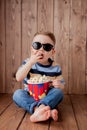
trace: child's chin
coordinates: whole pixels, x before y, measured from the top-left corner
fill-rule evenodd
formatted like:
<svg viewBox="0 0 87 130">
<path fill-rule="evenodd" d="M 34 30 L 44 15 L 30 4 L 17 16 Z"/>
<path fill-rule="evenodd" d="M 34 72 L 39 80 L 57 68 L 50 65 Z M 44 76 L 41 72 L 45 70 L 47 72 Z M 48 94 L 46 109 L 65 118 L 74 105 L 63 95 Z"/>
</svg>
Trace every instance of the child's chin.
<svg viewBox="0 0 87 130">
<path fill-rule="evenodd" d="M 39 63 L 44 63 L 44 59 L 42 58 L 43 59 L 39 59 Z"/>
<path fill-rule="evenodd" d="M 43 63 L 43 58 L 38 60 L 40 61 L 38 62 Z"/>
</svg>

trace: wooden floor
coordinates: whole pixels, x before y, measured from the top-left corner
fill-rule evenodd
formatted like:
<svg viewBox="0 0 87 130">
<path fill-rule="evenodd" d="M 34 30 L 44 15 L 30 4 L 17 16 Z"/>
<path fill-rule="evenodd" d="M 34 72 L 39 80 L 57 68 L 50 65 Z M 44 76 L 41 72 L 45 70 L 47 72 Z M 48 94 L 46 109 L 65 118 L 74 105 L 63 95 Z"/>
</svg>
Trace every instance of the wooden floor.
<svg viewBox="0 0 87 130">
<path fill-rule="evenodd" d="M 31 123 L 29 119 L 30 118 L 30 114 L 26 112 L 22 109 L 17 107 L 13 102 L 12 99 L 12 95 L 4 94 L 0 94 L 0 130 L 87 130 L 87 95 L 65 95 L 65 97 L 63 101 L 59 106 L 58 108 L 59 110 L 59 121 L 57 122 L 55 122 L 51 119 L 47 121 L 39 123 Z"/>
</svg>

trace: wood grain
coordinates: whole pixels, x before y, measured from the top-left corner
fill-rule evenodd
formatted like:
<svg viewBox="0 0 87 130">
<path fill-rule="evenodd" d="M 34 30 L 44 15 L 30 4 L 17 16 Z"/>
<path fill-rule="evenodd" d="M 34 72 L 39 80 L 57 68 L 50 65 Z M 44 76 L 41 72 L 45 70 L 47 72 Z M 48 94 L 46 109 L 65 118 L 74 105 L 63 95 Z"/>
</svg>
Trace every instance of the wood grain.
<svg viewBox="0 0 87 130">
<path fill-rule="evenodd" d="M 52 31 L 53 33 L 53 0 L 38 0 L 38 31 Z"/>
<path fill-rule="evenodd" d="M 30 50 L 33 37 L 33 36 L 37 31 L 37 0 L 23 0 L 22 3 L 22 60 L 26 60 L 24 59 L 29 58 L 30 54 Z"/>
<path fill-rule="evenodd" d="M 10 105 L 7 109 L 0 117 L 0 129 L 3 130 L 12 130 L 10 129 L 16 130 L 23 117 L 25 113 L 25 110 L 24 112 L 21 108 L 20 110 L 14 103 Z"/>
<path fill-rule="evenodd" d="M 74 110 L 76 118 L 76 119 L 78 123 L 79 130 L 86 130 L 87 128 L 87 96 L 86 95 L 82 96 L 81 95 L 77 96 L 76 95 L 72 95 L 71 98 Z"/>
<path fill-rule="evenodd" d="M 6 65 L 5 60 L 5 21 L 6 23 L 5 19 L 6 21 L 5 16 L 5 0 L 1 1 L 3 0 L 0 0 L 0 90 L 1 94 L 3 92 L 5 92 L 5 63 Z"/>
<path fill-rule="evenodd" d="M 1 95 L 0 93 L 0 116 L 4 111 L 12 102 L 12 95 L 5 94 Z"/>
<path fill-rule="evenodd" d="M 18 83 L 16 82 L 15 78 L 15 74 L 21 62 L 21 4 L 20 6 L 21 0 L 18 1 L 12 0 L 9 1 L 6 1 L 6 91 L 7 93 L 11 93 L 15 91 L 16 89 L 20 87 Z"/>
<path fill-rule="evenodd" d="M 87 5 L 87 1 L 85 0 L 86 4 L 85 5 L 86 7 L 85 11 L 85 15 L 86 27 L 86 72 L 85 70 L 86 74 L 86 92 L 85 92 L 87 95 L 87 6 L 86 5 Z"/>
<path fill-rule="evenodd" d="M 56 53 L 55 57 L 56 61 L 57 62 L 59 63 L 61 67 L 63 72 L 63 76 L 65 80 L 66 84 L 65 91 L 65 93 L 68 93 L 68 75 L 69 69 L 68 65 L 69 59 L 69 23 L 70 7 L 70 1 L 68 0 L 64 1 L 64 0 L 59 1 L 61 0 L 55 0 L 54 5 L 54 33 L 56 37 Z"/>
<path fill-rule="evenodd" d="M 83 6 L 83 2 L 80 0 L 72 1 L 74 0 L 72 0 L 71 5 L 71 10 L 70 27 L 70 54 L 69 52 L 70 56 L 69 62 L 70 64 L 69 63 L 70 67 L 69 65 L 70 69 L 69 78 L 69 93 L 80 94 L 80 93 L 82 94 L 83 93 L 84 95 L 85 91 L 85 73 L 86 67 L 85 69 L 86 59 L 86 50 L 85 52 L 86 46 L 86 30 L 85 26 L 86 28 L 85 14 L 87 6 L 85 5 L 87 5 L 85 0 L 84 1 L 84 8 Z"/>
</svg>

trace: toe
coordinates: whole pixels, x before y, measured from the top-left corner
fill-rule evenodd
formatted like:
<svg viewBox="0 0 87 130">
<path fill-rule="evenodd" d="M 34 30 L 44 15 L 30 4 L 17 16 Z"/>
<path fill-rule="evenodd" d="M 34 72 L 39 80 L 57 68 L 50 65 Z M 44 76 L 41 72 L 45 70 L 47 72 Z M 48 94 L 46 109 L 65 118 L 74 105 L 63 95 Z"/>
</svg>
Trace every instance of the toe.
<svg viewBox="0 0 87 130">
<path fill-rule="evenodd" d="M 50 117 L 50 111 L 49 109 L 46 113 L 46 118 L 49 119 Z"/>
</svg>

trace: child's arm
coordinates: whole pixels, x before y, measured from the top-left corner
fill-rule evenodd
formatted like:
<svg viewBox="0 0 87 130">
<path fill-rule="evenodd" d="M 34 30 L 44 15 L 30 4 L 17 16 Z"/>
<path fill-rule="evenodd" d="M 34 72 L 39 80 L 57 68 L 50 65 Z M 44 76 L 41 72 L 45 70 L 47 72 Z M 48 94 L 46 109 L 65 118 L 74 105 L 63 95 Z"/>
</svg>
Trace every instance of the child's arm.
<svg viewBox="0 0 87 130">
<path fill-rule="evenodd" d="M 41 54 L 37 53 L 38 54 L 32 54 L 29 60 L 30 61 L 27 61 L 25 65 L 24 65 L 17 71 L 16 75 L 16 79 L 17 81 L 21 81 L 25 78 L 32 67 L 32 65 L 36 63 L 40 58 L 42 58 Z"/>
<path fill-rule="evenodd" d="M 18 81 L 22 81 L 26 76 L 30 70 L 32 66 L 32 64 L 30 60 L 18 70 L 16 74 L 16 80 Z"/>
</svg>

